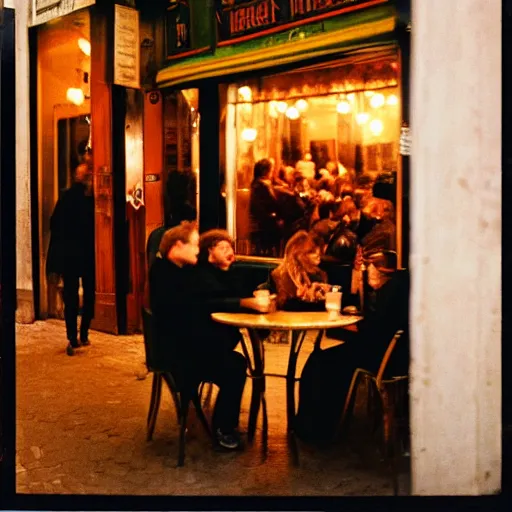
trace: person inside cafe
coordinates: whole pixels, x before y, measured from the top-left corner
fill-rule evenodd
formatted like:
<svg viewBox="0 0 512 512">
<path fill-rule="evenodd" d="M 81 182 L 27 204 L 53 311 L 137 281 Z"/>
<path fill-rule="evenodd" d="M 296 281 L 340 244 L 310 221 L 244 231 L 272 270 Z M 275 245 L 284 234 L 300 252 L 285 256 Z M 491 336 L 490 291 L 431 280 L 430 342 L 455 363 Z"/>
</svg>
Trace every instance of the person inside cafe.
<svg viewBox="0 0 512 512">
<path fill-rule="evenodd" d="M 241 440 L 237 430 L 240 408 L 240 404 L 246 379 L 246 362 L 244 357 L 232 350 L 230 343 L 210 335 L 202 324 L 204 311 L 202 304 L 198 303 L 196 265 L 199 252 L 199 234 L 195 222 L 184 221 L 180 225 L 165 231 L 159 247 L 159 253 L 149 271 L 150 301 L 155 324 L 156 336 L 154 351 L 163 368 L 169 368 L 180 387 L 196 388 L 202 382 L 214 382 L 219 388 L 212 419 L 212 425 L 217 446 L 230 450 L 241 448 Z"/>
<path fill-rule="evenodd" d="M 302 230 L 294 234 L 286 244 L 283 262 L 271 272 L 269 287 L 271 291 L 277 293 L 277 305 L 278 309 L 293 311 L 324 310 L 325 294 L 331 288 L 327 283 L 327 275 L 320 267 L 322 251 L 322 239 Z"/>
<path fill-rule="evenodd" d="M 362 212 L 362 216 L 367 220 L 368 232 L 360 241 L 365 256 L 384 250 L 396 251 L 396 228 L 394 210 L 393 205 L 391 201 L 372 197 L 368 202 Z"/>
<path fill-rule="evenodd" d="M 299 391 L 299 405 L 296 426 L 297 433 L 303 440 L 318 443 L 332 440 L 341 419 L 343 408 L 353 374 L 356 368 L 363 368 L 376 374 L 384 355 L 393 337 L 398 330 L 408 331 L 408 281 L 405 274 L 397 273 L 397 254 L 392 251 L 383 251 L 374 254 L 367 260 L 369 293 L 364 305 L 363 320 L 357 324 L 357 332 L 346 329 L 340 329 L 341 333 L 336 337 L 342 339 L 344 343 L 327 349 L 314 351 L 307 360 L 302 373 Z M 406 375 L 408 371 L 408 347 L 407 336 L 402 336 L 389 362 L 386 376 Z"/>
<path fill-rule="evenodd" d="M 284 222 L 280 214 L 280 207 L 276 192 L 273 185 L 271 176 L 273 165 L 269 159 L 260 159 L 254 166 L 254 175 L 251 187 L 249 208 L 251 223 L 251 241 L 254 246 L 257 255 L 274 256 L 278 254 L 279 246 L 281 241 Z"/>
</svg>

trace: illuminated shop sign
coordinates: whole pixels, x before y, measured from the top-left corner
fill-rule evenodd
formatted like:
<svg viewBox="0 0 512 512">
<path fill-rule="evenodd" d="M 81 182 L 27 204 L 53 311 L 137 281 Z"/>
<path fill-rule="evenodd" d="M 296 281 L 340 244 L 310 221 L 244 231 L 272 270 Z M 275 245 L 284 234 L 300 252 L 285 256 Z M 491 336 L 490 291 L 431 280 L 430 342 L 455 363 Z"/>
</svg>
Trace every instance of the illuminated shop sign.
<svg viewBox="0 0 512 512">
<path fill-rule="evenodd" d="M 275 27 L 286 29 L 286 25 L 318 16 L 326 17 L 383 3 L 387 0 L 216 0 L 218 31 L 218 40 L 223 41 L 260 32 Z"/>
</svg>

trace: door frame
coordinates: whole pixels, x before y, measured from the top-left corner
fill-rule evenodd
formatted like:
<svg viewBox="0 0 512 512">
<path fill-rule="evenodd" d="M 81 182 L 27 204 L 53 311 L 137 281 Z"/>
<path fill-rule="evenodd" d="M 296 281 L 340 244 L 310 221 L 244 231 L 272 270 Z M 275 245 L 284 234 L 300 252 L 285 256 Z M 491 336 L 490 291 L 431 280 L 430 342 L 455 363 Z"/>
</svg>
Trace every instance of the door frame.
<svg viewBox="0 0 512 512">
<path fill-rule="evenodd" d="M 58 168 L 59 164 L 58 153 L 58 124 L 60 120 L 72 118 L 85 115 L 90 115 L 90 100 L 86 99 L 82 105 L 66 104 L 58 104 L 54 106 L 53 117 L 53 139 L 54 143 L 53 152 L 53 210 L 54 209 L 59 197 Z M 62 284 L 54 285 L 47 283 L 45 272 L 40 275 L 41 282 L 40 286 L 44 290 L 46 302 L 46 313 L 47 317 L 63 319 L 63 310 L 59 306 L 58 299 Z M 43 252 L 43 269 L 45 267 L 47 254 Z M 40 233 L 41 238 L 43 233 Z"/>
</svg>

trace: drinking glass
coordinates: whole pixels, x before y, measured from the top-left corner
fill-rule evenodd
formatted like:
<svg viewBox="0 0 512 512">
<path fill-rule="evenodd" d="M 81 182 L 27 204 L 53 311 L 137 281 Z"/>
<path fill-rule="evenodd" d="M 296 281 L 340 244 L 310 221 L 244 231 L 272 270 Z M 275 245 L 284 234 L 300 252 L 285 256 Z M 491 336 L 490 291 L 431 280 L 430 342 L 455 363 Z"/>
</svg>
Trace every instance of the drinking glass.
<svg viewBox="0 0 512 512">
<path fill-rule="evenodd" d="M 326 292 L 325 305 L 330 320 L 334 320 L 339 316 L 341 311 L 342 296 L 341 287 L 333 287 L 331 291 Z"/>
</svg>

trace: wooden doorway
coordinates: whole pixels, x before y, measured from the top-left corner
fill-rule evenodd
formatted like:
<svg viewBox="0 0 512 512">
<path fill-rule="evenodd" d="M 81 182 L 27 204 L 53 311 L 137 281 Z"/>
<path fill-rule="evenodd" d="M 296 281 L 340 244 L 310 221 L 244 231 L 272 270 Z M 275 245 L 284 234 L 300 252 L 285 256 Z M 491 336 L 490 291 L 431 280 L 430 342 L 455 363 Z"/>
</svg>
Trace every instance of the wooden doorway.
<svg viewBox="0 0 512 512">
<path fill-rule="evenodd" d="M 54 143 L 53 174 L 54 191 L 52 204 L 55 205 L 63 192 L 71 186 L 73 172 L 80 160 L 81 147 L 88 144 L 90 137 L 90 102 L 86 101 L 81 105 L 54 105 L 54 120 L 53 139 Z M 63 319 L 62 280 L 57 284 L 47 283 L 48 316 Z"/>
</svg>

